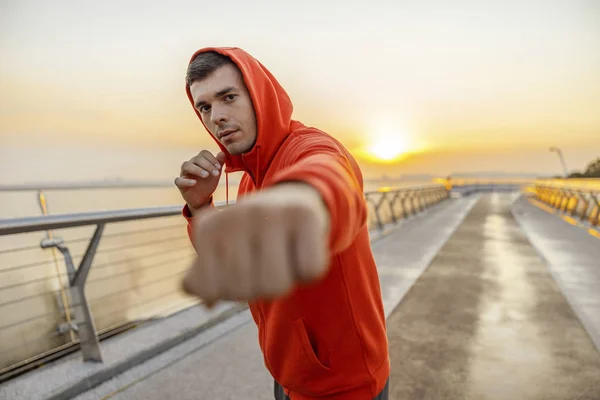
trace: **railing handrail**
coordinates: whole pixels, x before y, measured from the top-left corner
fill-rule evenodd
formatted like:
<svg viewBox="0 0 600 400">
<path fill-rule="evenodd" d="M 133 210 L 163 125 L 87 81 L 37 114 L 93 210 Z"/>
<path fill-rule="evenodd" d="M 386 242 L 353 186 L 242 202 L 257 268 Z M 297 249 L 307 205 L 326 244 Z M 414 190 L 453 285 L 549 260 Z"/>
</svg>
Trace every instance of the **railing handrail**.
<svg viewBox="0 0 600 400">
<path fill-rule="evenodd" d="M 34 191 L 41 190 L 77 190 L 100 189 L 129 189 L 152 188 L 168 188 L 166 187 L 176 188 L 173 181 L 162 181 L 164 180 L 150 181 L 137 180 L 135 181 L 108 180 L 104 181 L 77 181 L 55 182 L 39 182 L 20 184 L 0 184 L 0 192 Z M 218 185 L 220 186 L 226 185 L 224 182 Z"/>
<path fill-rule="evenodd" d="M 152 188 L 175 188 L 173 181 L 159 180 L 114 180 L 47 182 L 36 182 L 20 184 L 0 184 L 0 192 L 34 191 L 37 190 L 75 190 L 98 189 L 129 189 Z M 583 179 L 575 178 L 565 179 L 545 178 L 521 178 L 505 177 L 489 178 L 452 176 L 450 180 L 454 185 L 468 184 L 496 184 L 500 183 L 521 184 L 531 184 L 536 185 L 543 184 L 552 186 L 568 187 L 580 189 L 589 189 L 591 185 L 600 187 L 600 178 L 587 178 Z M 395 179 L 365 179 L 364 183 L 387 183 L 391 184 L 401 182 L 411 183 L 411 180 Z M 433 178 L 431 184 L 413 185 L 409 188 L 440 184 L 446 178 Z M 224 186 L 226 182 L 222 182 L 218 186 Z M 237 182 L 230 182 L 230 184 L 237 184 Z M 592 190 L 597 189 L 592 186 Z"/>
<path fill-rule="evenodd" d="M 411 192 L 429 189 L 443 188 L 444 186 L 441 184 L 433 183 L 431 184 L 426 184 L 409 186 L 405 187 L 383 186 L 376 190 L 365 191 L 363 195 L 369 195 L 386 193 L 404 191 L 411 191 Z"/>
<path fill-rule="evenodd" d="M 180 214 L 182 210 L 183 205 L 178 205 L 144 208 L 136 208 L 101 211 L 47 215 L 16 218 L 0 219 L 0 236 L 10 234 L 27 233 L 36 231 L 60 229 L 127 221 L 173 216 Z M 364 192 L 364 196 L 386 193 L 409 192 L 421 191 L 429 189 L 442 189 L 443 186 L 436 184 L 427 185 L 413 186 L 405 188 L 391 188 L 385 191 L 368 191 Z M 223 201 L 214 203 L 217 208 L 223 208 L 227 203 Z M 229 201 L 230 206 L 236 201 Z"/>
<path fill-rule="evenodd" d="M 567 180 L 538 180 L 533 183 L 534 186 L 547 188 L 552 189 L 556 189 L 573 190 L 580 191 L 588 193 L 600 192 L 600 178 L 588 178 L 584 180 L 577 179 L 573 181 Z"/>
<path fill-rule="evenodd" d="M 0 236 L 4 235 L 59 229 L 128 221 L 179 215 L 182 211 L 183 205 L 175 205 L 173 206 L 165 206 L 145 208 L 135 208 L 114 210 L 59 214 L 16 218 L 0 219 Z M 214 205 L 219 208 L 225 206 L 225 202 L 219 202 Z M 234 204 L 231 200 L 228 204 Z"/>
<path fill-rule="evenodd" d="M 114 179 L 116 180 L 72 181 L 36 182 L 12 184 L 0 184 L 0 192 L 36 191 L 39 190 L 77 190 L 100 189 L 129 189 L 152 188 L 176 188 L 173 181 L 163 180 L 124 180 Z M 363 183 L 383 183 L 412 182 L 411 180 L 393 179 L 365 179 Z M 230 185 L 236 185 L 240 183 L 230 179 Z M 225 186 L 226 182 L 220 182 L 218 186 Z"/>
<path fill-rule="evenodd" d="M 596 193 L 600 193 L 600 188 L 597 189 L 593 188 L 585 188 L 569 186 L 558 186 L 538 184 L 533 186 L 538 189 L 555 190 L 559 190 L 566 191 L 583 193 L 587 194 Z"/>
</svg>

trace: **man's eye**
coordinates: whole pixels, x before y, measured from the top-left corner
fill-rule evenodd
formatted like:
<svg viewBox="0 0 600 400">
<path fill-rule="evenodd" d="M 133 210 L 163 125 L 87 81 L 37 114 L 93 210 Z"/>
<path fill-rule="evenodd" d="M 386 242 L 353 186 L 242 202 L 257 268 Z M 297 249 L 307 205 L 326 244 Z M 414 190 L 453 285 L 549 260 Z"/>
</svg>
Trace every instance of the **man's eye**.
<svg viewBox="0 0 600 400">
<path fill-rule="evenodd" d="M 233 100 L 236 96 L 236 94 L 229 94 L 225 96 L 225 98 L 228 102 L 229 101 Z"/>
<path fill-rule="evenodd" d="M 210 108 L 210 106 L 208 105 L 204 105 L 206 106 L 203 106 L 200 108 L 200 112 L 207 112 Z"/>
</svg>

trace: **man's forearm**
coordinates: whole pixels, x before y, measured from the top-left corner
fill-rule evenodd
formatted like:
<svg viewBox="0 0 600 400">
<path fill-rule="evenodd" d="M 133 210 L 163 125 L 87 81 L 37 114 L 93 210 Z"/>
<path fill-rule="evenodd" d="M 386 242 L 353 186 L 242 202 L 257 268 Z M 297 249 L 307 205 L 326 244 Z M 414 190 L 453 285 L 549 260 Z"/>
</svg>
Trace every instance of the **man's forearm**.
<svg viewBox="0 0 600 400">
<path fill-rule="evenodd" d="M 334 254 L 343 250 L 350 245 L 367 220 L 367 209 L 362 188 L 355 176 L 348 160 L 336 153 L 321 152 L 299 160 L 293 165 L 277 174 L 273 179 L 276 185 L 281 182 L 296 181 L 301 182 L 314 189 L 320 196 L 328 213 L 328 225 L 330 237 L 330 249 Z"/>
<path fill-rule="evenodd" d="M 213 196 L 210 196 L 209 199 L 202 203 L 198 206 L 192 206 L 188 203 L 186 204 L 189 213 L 189 217 L 193 218 L 193 217 L 197 216 L 198 213 L 202 211 L 208 207 L 212 206 L 213 202 Z"/>
</svg>

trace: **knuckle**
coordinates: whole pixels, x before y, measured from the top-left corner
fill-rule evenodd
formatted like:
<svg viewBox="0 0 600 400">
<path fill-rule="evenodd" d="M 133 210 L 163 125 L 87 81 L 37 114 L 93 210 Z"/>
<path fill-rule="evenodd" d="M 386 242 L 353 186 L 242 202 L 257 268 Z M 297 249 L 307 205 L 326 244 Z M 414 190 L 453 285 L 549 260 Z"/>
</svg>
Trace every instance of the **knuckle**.
<svg viewBox="0 0 600 400">
<path fill-rule="evenodd" d="M 300 223 L 304 224 L 308 223 L 309 224 L 315 222 L 316 216 L 314 210 L 310 207 L 306 205 L 300 204 L 290 203 L 292 204 L 286 204 L 282 206 L 282 213 L 285 213 L 286 217 L 290 219 L 295 224 Z"/>
<path fill-rule="evenodd" d="M 186 161 L 182 166 L 182 171 L 188 172 L 192 169 L 194 164 L 192 162 L 188 161 Z"/>
</svg>

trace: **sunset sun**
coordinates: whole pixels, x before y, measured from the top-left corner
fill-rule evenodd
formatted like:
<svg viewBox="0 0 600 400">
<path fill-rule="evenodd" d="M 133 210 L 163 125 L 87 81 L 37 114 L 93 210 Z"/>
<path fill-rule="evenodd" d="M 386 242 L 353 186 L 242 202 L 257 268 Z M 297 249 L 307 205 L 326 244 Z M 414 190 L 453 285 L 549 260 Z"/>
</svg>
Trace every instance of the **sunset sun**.
<svg viewBox="0 0 600 400">
<path fill-rule="evenodd" d="M 373 156 L 383 161 L 393 161 L 408 151 L 406 140 L 402 136 L 391 134 L 382 135 L 375 139 L 368 148 L 368 152 Z"/>
<path fill-rule="evenodd" d="M 364 155 L 373 161 L 386 162 L 392 162 L 397 161 L 403 156 L 411 150 L 409 137 L 405 129 L 397 124 L 380 122 L 370 133 L 368 138 L 368 142 L 363 151 Z"/>
</svg>

